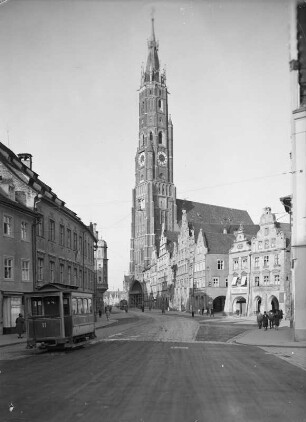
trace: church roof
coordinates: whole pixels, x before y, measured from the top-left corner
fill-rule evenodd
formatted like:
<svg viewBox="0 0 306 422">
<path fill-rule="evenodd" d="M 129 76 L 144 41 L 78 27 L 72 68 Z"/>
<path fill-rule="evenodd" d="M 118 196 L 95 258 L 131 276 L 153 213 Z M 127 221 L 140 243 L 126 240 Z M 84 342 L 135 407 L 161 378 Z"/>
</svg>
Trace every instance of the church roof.
<svg viewBox="0 0 306 422">
<path fill-rule="evenodd" d="M 244 226 L 249 225 L 253 225 L 253 222 L 249 215 L 247 211 L 219 206 L 201 203 L 186 200 L 176 199 L 177 209 L 177 220 L 179 225 L 182 219 L 182 210 L 186 210 L 188 222 L 206 224 L 213 227 L 216 225 L 221 227 L 235 225 L 242 223 Z"/>
</svg>

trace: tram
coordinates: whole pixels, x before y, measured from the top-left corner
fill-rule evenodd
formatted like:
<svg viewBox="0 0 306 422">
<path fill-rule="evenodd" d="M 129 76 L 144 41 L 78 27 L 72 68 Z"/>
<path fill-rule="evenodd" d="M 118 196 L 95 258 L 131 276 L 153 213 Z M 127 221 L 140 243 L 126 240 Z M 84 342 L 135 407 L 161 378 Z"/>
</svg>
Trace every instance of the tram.
<svg viewBox="0 0 306 422">
<path fill-rule="evenodd" d="M 95 338 L 95 321 L 93 309 L 93 294 L 80 291 L 78 287 L 65 285 L 57 283 L 51 283 L 43 286 L 38 290 L 25 295 L 25 312 L 27 332 L 27 341 L 28 347 L 37 347 L 50 349 L 55 348 L 72 348 L 76 346 Z"/>
<path fill-rule="evenodd" d="M 128 309 L 128 304 L 127 300 L 123 299 L 119 301 L 121 302 L 120 303 L 119 306 L 120 310 L 125 310 L 127 313 Z"/>
</svg>

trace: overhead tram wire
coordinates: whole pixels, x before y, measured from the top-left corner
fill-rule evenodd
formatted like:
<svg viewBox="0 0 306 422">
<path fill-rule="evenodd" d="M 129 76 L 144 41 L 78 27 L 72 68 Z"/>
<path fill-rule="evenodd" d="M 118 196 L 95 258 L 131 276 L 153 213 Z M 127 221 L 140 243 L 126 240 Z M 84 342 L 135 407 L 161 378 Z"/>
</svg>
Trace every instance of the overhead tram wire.
<svg viewBox="0 0 306 422">
<path fill-rule="evenodd" d="M 217 184 L 218 185 L 205 186 L 181 192 L 179 190 L 179 194 L 183 194 L 202 190 L 214 188 L 226 186 L 229 186 L 242 183 L 271 178 L 274 177 L 285 175 L 298 173 L 302 173 L 304 171 L 302 170 L 296 170 L 298 171 L 293 171 L 278 173 L 270 175 L 256 177 L 232 182 Z"/>
</svg>

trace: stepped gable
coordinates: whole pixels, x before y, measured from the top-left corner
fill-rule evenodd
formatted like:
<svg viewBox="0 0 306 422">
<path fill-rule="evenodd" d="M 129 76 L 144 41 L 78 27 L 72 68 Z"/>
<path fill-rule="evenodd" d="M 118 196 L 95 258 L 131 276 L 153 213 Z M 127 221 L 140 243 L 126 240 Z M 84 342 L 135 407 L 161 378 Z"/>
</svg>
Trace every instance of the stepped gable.
<svg viewBox="0 0 306 422">
<path fill-rule="evenodd" d="M 169 250 L 170 254 L 172 254 L 174 246 L 175 245 L 173 244 L 178 242 L 178 237 L 179 233 L 177 232 L 166 230 L 164 233 L 167 239 L 167 249 Z M 160 236 L 157 234 L 155 238 L 155 243 L 157 251 L 159 251 L 160 245 Z"/>
<path fill-rule="evenodd" d="M 247 211 L 236 209 L 201 203 L 186 200 L 176 199 L 177 211 L 177 220 L 179 225 L 182 218 L 182 210 L 186 210 L 188 222 L 207 224 L 209 231 L 215 231 L 214 225 L 221 226 L 222 228 L 225 226 L 238 225 L 241 223 L 245 226 L 252 225 L 254 224 Z"/>
</svg>

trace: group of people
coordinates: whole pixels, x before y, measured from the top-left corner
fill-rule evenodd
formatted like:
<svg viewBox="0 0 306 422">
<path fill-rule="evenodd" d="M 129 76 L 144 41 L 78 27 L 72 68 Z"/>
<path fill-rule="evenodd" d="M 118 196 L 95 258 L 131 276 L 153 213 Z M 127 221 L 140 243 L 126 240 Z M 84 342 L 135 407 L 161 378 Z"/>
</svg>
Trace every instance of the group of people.
<svg viewBox="0 0 306 422">
<path fill-rule="evenodd" d="M 270 329 L 275 328 L 277 331 L 280 324 L 280 321 L 283 317 L 283 311 L 281 310 L 272 310 L 272 309 L 268 312 L 264 311 L 263 315 L 259 310 L 259 314 L 258 312 L 257 317 L 258 328 L 261 329 L 263 326 L 264 330 L 267 330 L 269 325 Z"/>
</svg>

